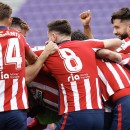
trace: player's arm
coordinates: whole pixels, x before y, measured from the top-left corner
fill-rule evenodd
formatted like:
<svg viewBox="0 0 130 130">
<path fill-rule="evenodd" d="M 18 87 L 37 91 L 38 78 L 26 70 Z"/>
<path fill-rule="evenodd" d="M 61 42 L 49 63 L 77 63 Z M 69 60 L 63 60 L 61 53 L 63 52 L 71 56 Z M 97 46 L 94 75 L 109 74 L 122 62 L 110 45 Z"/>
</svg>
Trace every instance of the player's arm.
<svg viewBox="0 0 130 130">
<path fill-rule="evenodd" d="M 98 58 L 105 59 L 109 59 L 110 60 L 118 63 L 122 61 L 122 57 L 121 54 L 107 49 L 101 49 L 97 51 L 96 54 L 97 59 Z"/>
<path fill-rule="evenodd" d="M 105 49 L 103 48 L 111 50 L 115 50 L 122 45 L 122 40 L 118 39 L 119 38 L 115 38 L 113 39 L 108 39 L 102 40 L 94 39 L 84 40 L 84 43 L 88 46 L 93 47 L 91 48 L 95 49 L 95 51 L 99 50 L 100 49 Z"/>
<path fill-rule="evenodd" d="M 96 52 L 96 57 L 99 58 L 104 59 L 108 59 L 117 63 L 121 65 L 126 66 L 129 70 L 130 68 L 130 54 L 127 54 L 119 53 L 106 49 L 101 49 Z"/>
<path fill-rule="evenodd" d="M 38 57 L 32 50 L 29 45 L 26 41 L 23 35 L 21 35 L 21 40 L 23 43 L 21 44 L 24 44 L 25 54 L 25 59 L 27 60 L 28 64 L 32 64 L 36 62 L 34 61 L 36 61 Z"/>
<path fill-rule="evenodd" d="M 32 50 L 29 46 L 29 48 L 26 52 L 25 50 L 25 57 L 28 63 L 28 64 L 32 64 L 35 63 L 38 57 Z"/>
<path fill-rule="evenodd" d="M 121 43 L 125 44 L 122 42 L 123 41 L 117 38 L 113 38 L 115 39 L 109 39 L 103 40 L 104 44 L 104 48 L 112 50 L 114 50 L 121 46 L 123 44 Z"/>
<path fill-rule="evenodd" d="M 88 11 L 86 11 L 80 14 L 80 19 L 82 23 L 84 28 L 84 32 L 87 36 L 89 39 L 94 39 L 94 37 L 92 33 L 92 31 L 90 25 L 91 17 L 91 13 L 88 9 Z M 104 47 L 108 49 L 114 50 L 121 46 L 123 42 L 124 41 L 122 41 L 119 39 L 105 39 L 107 40 L 103 40 L 104 44 Z"/>
<path fill-rule="evenodd" d="M 86 36 L 90 39 L 93 39 L 94 37 L 92 33 L 92 31 L 90 25 L 91 17 L 91 13 L 89 9 L 88 11 L 82 12 L 80 15 L 80 19 L 82 24 L 84 28 L 84 32 Z"/>
<path fill-rule="evenodd" d="M 48 56 L 52 54 L 56 51 L 58 50 L 58 46 L 54 43 L 53 42 L 49 42 L 45 47 L 44 51 L 43 51 L 34 64 L 30 65 L 26 67 L 26 79 L 25 77 L 26 84 L 30 83 L 37 75 L 42 67 L 45 66 L 43 64 L 48 57 Z"/>
</svg>

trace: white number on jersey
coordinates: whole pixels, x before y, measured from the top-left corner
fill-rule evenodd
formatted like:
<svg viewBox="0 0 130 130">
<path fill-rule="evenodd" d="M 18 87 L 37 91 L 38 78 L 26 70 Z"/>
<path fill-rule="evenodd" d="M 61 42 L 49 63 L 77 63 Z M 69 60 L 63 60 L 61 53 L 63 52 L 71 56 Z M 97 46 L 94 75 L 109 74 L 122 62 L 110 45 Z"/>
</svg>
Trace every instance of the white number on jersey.
<svg viewBox="0 0 130 130">
<path fill-rule="evenodd" d="M 17 38 L 13 38 L 9 39 L 7 47 L 5 52 L 5 56 L 3 60 L 2 55 L 2 47 L 0 43 L 0 69 L 3 69 L 3 65 L 4 63 L 7 64 L 15 64 L 16 65 L 16 69 L 20 69 L 21 68 L 22 58 L 20 54 L 20 49 L 19 42 Z"/>
<path fill-rule="evenodd" d="M 59 53 L 61 57 L 64 61 L 64 65 L 67 71 L 71 73 L 79 72 L 82 68 L 82 63 L 79 57 L 77 56 L 76 55 L 71 49 L 67 48 L 62 48 L 64 49 L 59 49 L 59 52 L 61 53 Z M 74 64 L 76 65 L 72 65 L 72 62 L 76 63 Z"/>
</svg>

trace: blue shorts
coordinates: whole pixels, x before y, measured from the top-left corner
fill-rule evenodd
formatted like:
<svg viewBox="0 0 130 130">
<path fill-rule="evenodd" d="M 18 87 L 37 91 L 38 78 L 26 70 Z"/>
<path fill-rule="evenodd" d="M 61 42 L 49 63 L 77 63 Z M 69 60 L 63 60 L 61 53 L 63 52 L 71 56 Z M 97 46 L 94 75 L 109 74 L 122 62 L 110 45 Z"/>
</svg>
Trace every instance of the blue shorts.
<svg viewBox="0 0 130 130">
<path fill-rule="evenodd" d="M 130 96 L 126 96 L 116 101 L 114 109 L 112 125 L 110 130 L 130 130 Z"/>
<path fill-rule="evenodd" d="M 0 130 L 26 130 L 27 128 L 27 114 L 26 110 L 10 110 L 12 111 L 0 112 Z"/>
<path fill-rule="evenodd" d="M 57 126 L 56 129 L 57 130 L 103 130 L 104 122 L 104 114 L 103 110 L 84 110 L 80 111 L 70 112 L 63 115 L 62 116 L 61 120 L 59 121 Z"/>
<path fill-rule="evenodd" d="M 113 112 L 104 112 L 104 130 L 110 130 L 112 122 L 113 116 Z"/>
</svg>

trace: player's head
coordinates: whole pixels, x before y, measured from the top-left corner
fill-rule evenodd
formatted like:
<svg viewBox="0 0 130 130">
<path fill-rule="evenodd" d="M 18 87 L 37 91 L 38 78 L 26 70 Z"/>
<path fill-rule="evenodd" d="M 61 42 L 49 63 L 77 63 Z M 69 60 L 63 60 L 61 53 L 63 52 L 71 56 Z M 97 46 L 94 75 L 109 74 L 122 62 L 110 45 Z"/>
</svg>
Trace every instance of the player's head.
<svg viewBox="0 0 130 130">
<path fill-rule="evenodd" d="M 26 37 L 26 34 L 30 29 L 29 25 L 22 19 L 21 19 L 18 17 L 12 17 L 12 23 L 10 27 L 10 29 L 13 29 L 18 31 L 22 34 L 24 34 L 22 35 Z"/>
<path fill-rule="evenodd" d="M 75 30 L 77 31 L 73 31 L 71 34 L 71 40 L 87 40 L 88 38 L 84 33 L 79 30 Z"/>
<path fill-rule="evenodd" d="M 126 37 L 130 36 L 130 8 L 122 8 L 120 9 L 116 12 L 113 13 L 111 17 L 111 22 L 113 25 L 113 29 L 114 27 L 113 33 L 121 39 L 125 39 Z"/>
<path fill-rule="evenodd" d="M 63 37 L 64 40 L 64 38 L 68 38 L 68 41 L 71 37 L 71 27 L 70 23 L 66 20 L 62 19 L 57 19 L 59 20 L 55 20 L 49 23 L 48 26 L 48 38 L 54 42 L 61 42 Z"/>
<path fill-rule="evenodd" d="M 12 8 L 8 5 L 1 2 L 0 3 L 0 25 L 3 26 L 8 26 L 6 27 L 10 26 L 11 22 L 11 20 Z"/>
</svg>

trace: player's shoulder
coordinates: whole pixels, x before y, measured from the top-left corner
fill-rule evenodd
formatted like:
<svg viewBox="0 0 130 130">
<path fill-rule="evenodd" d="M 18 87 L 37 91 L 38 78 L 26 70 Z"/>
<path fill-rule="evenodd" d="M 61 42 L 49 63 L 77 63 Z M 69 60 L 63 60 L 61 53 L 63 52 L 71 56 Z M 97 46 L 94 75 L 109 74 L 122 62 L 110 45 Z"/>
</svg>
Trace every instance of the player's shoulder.
<svg viewBox="0 0 130 130">
<path fill-rule="evenodd" d="M 45 46 L 34 46 L 30 48 L 34 51 L 41 51 L 42 49 L 42 52 L 45 48 Z"/>
<path fill-rule="evenodd" d="M 130 36 L 128 37 L 125 39 L 124 38 L 125 42 L 130 42 Z"/>
<path fill-rule="evenodd" d="M 19 31 L 11 29 L 5 31 L 8 31 L 6 32 L 12 33 L 16 33 L 20 35 L 22 35 Z"/>
<path fill-rule="evenodd" d="M 44 50 L 45 48 L 45 46 L 34 46 L 30 48 L 32 49 L 32 51 L 39 56 Z"/>
<path fill-rule="evenodd" d="M 72 47 L 77 45 L 78 47 L 78 43 L 79 43 L 83 42 L 78 40 L 69 41 L 71 40 L 64 42 L 63 42 L 60 44 L 57 45 L 62 48 L 67 47 L 67 48 Z"/>
<path fill-rule="evenodd" d="M 7 36 L 8 34 L 11 38 L 11 36 L 14 37 L 18 38 L 19 39 L 24 39 L 24 37 L 19 31 L 11 29 L 7 30 L 6 29 Z"/>
</svg>

